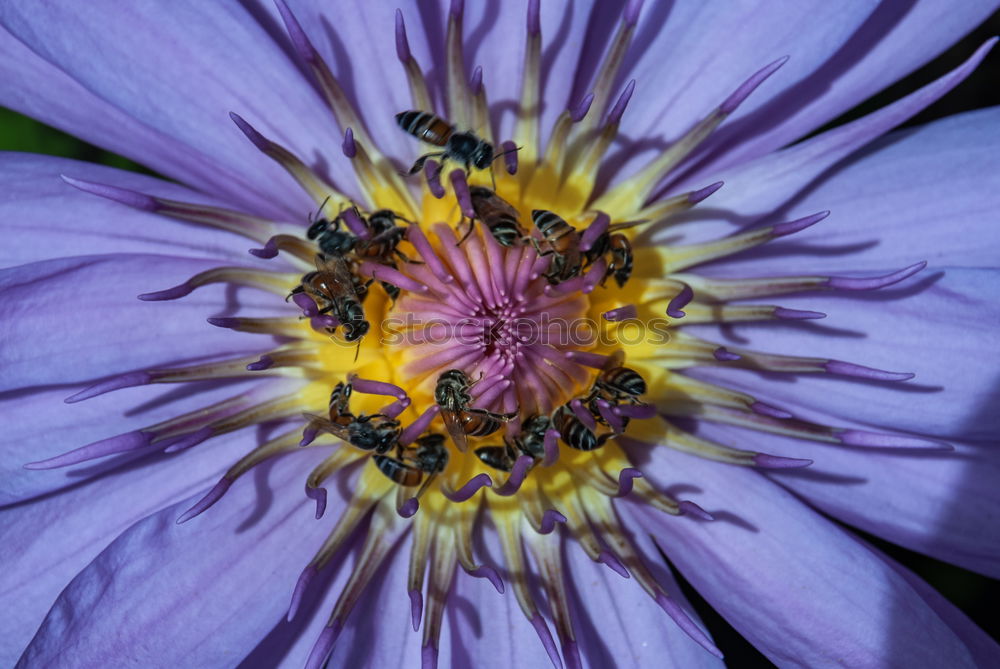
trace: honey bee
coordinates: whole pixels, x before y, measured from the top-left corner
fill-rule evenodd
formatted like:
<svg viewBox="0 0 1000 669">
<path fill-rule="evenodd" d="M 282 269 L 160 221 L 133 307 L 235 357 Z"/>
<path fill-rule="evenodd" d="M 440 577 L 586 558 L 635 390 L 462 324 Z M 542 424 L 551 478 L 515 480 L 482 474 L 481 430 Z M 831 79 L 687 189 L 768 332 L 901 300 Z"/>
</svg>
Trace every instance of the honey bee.
<svg viewBox="0 0 1000 669">
<path fill-rule="evenodd" d="M 429 112 L 411 110 L 396 114 L 395 118 L 399 126 L 406 132 L 423 141 L 444 148 L 440 151 L 428 153 L 420 156 L 409 170 L 410 175 L 415 174 L 421 170 L 429 158 L 440 158 L 441 166 L 438 171 L 442 170 L 445 161 L 450 160 L 463 164 L 468 173 L 473 166 L 479 169 L 489 168 L 494 159 L 494 147 L 470 131 L 459 132 L 445 120 Z"/>
<path fill-rule="evenodd" d="M 366 319 L 361 303 L 367 293 L 367 287 L 371 282 L 364 282 L 354 275 L 343 257 L 317 255 L 316 260 L 317 271 L 303 275 L 301 284 L 291 291 L 291 295 L 304 293 L 314 300 L 320 314 L 330 313 L 338 319 L 344 328 L 344 336 L 347 341 L 357 341 L 368 332 L 370 325 Z"/>
<path fill-rule="evenodd" d="M 639 397 L 647 392 L 647 384 L 641 375 L 633 369 L 624 366 L 624 352 L 616 351 L 609 359 L 596 378 L 589 397 L 600 397 L 610 402 L 628 401 L 634 404 L 639 403 Z"/>
<path fill-rule="evenodd" d="M 611 233 L 618 226 L 612 226 L 606 232 L 599 237 L 585 254 L 587 267 L 606 255 L 610 253 L 611 259 L 601 283 L 602 287 L 609 276 L 614 278 L 619 287 L 623 287 L 630 277 L 633 269 L 633 257 L 631 244 L 626 236 L 619 233 Z"/>
<path fill-rule="evenodd" d="M 510 247 L 525 237 L 527 233 L 521 226 L 518 219 L 518 212 L 513 206 L 490 189 L 479 186 L 471 186 L 469 190 L 473 209 L 476 213 L 476 217 L 489 231 L 498 244 L 505 247 Z M 470 220 L 469 229 L 466 235 L 457 243 L 461 244 L 473 232 L 474 220 Z"/>
<path fill-rule="evenodd" d="M 510 472 L 517 458 L 522 454 L 530 456 L 537 461 L 544 456 L 544 437 L 551 424 L 549 416 L 543 414 L 530 416 L 522 424 L 520 433 L 510 441 L 505 440 L 504 446 L 487 446 L 476 449 L 475 454 L 484 464 L 500 471 Z"/>
<path fill-rule="evenodd" d="M 349 402 L 352 391 L 351 385 L 340 382 L 332 390 L 329 403 L 329 419 L 307 414 L 313 426 L 331 433 L 358 448 L 383 455 L 397 445 L 401 429 L 399 422 L 379 414 L 355 416 L 349 409 Z"/>
<path fill-rule="evenodd" d="M 441 407 L 441 414 L 449 433 L 459 450 L 464 452 L 467 448 L 467 436 L 486 436 L 499 430 L 505 422 L 512 420 L 517 414 L 502 414 L 468 406 L 472 400 L 469 390 L 471 384 L 466 374 L 460 370 L 453 369 L 445 372 L 438 378 L 434 394 L 436 403 Z"/>
<path fill-rule="evenodd" d="M 552 414 L 551 421 L 553 428 L 559 431 L 561 439 L 572 448 L 583 451 L 592 451 L 603 445 L 612 434 L 606 433 L 598 436 L 591 430 L 577 417 L 572 409 L 567 403 L 558 407 Z"/>
<path fill-rule="evenodd" d="M 445 446 L 443 434 L 430 433 L 418 438 L 414 447 L 405 448 L 397 446 L 396 458 L 381 454 L 372 456 L 374 463 L 379 470 L 392 481 L 404 487 L 410 487 L 422 484 L 415 496 L 419 498 L 437 475 L 445 469 L 448 461 L 448 451 Z"/>
<path fill-rule="evenodd" d="M 580 250 L 580 236 L 576 229 L 555 213 L 545 210 L 532 210 L 532 220 L 550 249 L 543 252 L 535 238 L 528 237 L 538 253 L 539 257 L 553 256 L 548 272 L 544 275 L 551 285 L 557 285 L 579 275 L 583 268 L 584 255 Z"/>
</svg>

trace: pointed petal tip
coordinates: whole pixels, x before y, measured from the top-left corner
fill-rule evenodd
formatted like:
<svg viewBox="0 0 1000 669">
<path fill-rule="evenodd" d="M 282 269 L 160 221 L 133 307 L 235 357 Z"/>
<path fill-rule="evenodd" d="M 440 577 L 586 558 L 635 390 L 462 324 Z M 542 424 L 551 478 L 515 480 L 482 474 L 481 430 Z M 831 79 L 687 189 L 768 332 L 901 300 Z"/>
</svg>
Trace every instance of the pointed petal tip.
<svg viewBox="0 0 1000 669">
<path fill-rule="evenodd" d="M 827 281 L 827 286 L 834 289 L 854 291 L 875 290 L 898 283 L 923 270 L 927 265 L 927 261 L 922 261 L 902 269 L 880 276 L 864 278 L 840 277 L 830 277 Z"/>
<path fill-rule="evenodd" d="M 124 374 L 92 385 L 64 399 L 64 403 L 72 404 L 105 394 L 111 391 L 148 384 L 153 381 L 153 376 L 146 371 L 139 371 Z"/>
<path fill-rule="evenodd" d="M 790 235 L 801 231 L 823 220 L 829 216 L 831 212 L 828 209 L 802 218 L 787 222 L 776 224 L 772 226 L 771 237 L 781 237 Z"/>
<path fill-rule="evenodd" d="M 134 431 L 101 440 L 44 460 L 24 464 L 23 468 L 31 470 L 43 470 L 54 469 L 73 465 L 103 457 L 137 450 L 149 445 L 152 437 L 151 435 L 141 431 Z"/>
<path fill-rule="evenodd" d="M 806 459 L 792 458 L 761 453 L 757 453 L 753 458 L 754 465 L 761 468 L 772 469 L 802 468 L 812 465 L 814 461 L 810 459 Z"/>
<path fill-rule="evenodd" d="M 143 211 L 154 212 L 160 208 L 155 198 L 151 196 L 132 190 L 106 184 L 77 179 L 61 173 L 60 178 L 69 185 L 81 191 L 120 203 Z"/>
<path fill-rule="evenodd" d="M 946 452 L 955 450 L 951 444 L 935 440 L 908 436 L 871 432 L 862 430 L 846 429 L 836 433 L 837 438 L 845 445 L 876 448 L 911 449 Z"/>
<path fill-rule="evenodd" d="M 910 373 L 898 373 L 872 368 L 837 360 L 831 360 L 823 365 L 826 372 L 833 374 L 857 377 L 871 380 L 896 382 L 912 380 L 916 374 Z"/>
<path fill-rule="evenodd" d="M 411 623 L 414 632 L 419 631 L 422 614 L 423 602 L 422 591 L 415 589 L 410 589 L 408 593 L 410 601 Z"/>
<path fill-rule="evenodd" d="M 730 114 L 738 108 L 754 91 L 761 84 L 785 64 L 790 56 L 785 56 L 765 66 L 752 75 L 737 88 L 719 107 L 719 112 L 726 115 Z"/>
<path fill-rule="evenodd" d="M 597 562 L 603 564 L 608 567 L 617 574 L 623 578 L 630 579 L 631 575 L 615 554 L 607 550 L 605 550 L 600 553 L 596 559 Z"/>
<path fill-rule="evenodd" d="M 295 617 L 310 583 L 318 573 L 318 568 L 313 565 L 309 565 L 300 574 L 293 591 L 286 618 L 290 623 Z"/>
<path fill-rule="evenodd" d="M 438 662 L 438 650 L 431 642 L 427 642 L 421 649 L 421 669 L 436 669 Z"/>
<path fill-rule="evenodd" d="M 813 320 L 826 318 L 827 314 L 822 312 L 805 310 L 792 309 L 778 306 L 773 309 L 773 316 L 778 319 L 785 320 Z"/>
<path fill-rule="evenodd" d="M 243 134 L 260 150 L 265 152 L 270 148 L 272 143 L 267 139 L 237 113 L 230 111 L 229 114 L 230 119 L 234 122 Z"/>
<path fill-rule="evenodd" d="M 193 519 L 208 509 L 224 496 L 232 484 L 232 480 L 226 478 L 222 478 L 215 484 L 211 490 L 207 493 L 197 502 L 180 516 L 176 519 L 176 524 L 181 525 Z"/>
<path fill-rule="evenodd" d="M 337 620 L 332 620 L 319 636 L 312 649 L 305 665 L 306 669 L 322 669 L 325 661 L 330 654 L 342 629 L 342 624 Z"/>
<path fill-rule="evenodd" d="M 563 669 L 563 663 L 551 633 L 544 619 L 539 613 L 535 612 L 529 619 L 529 621 L 539 637 L 546 652 L 555 669 Z"/>
<path fill-rule="evenodd" d="M 697 204 L 703 201 L 723 187 L 725 181 L 719 181 L 703 188 L 693 191 L 688 194 L 688 202 L 691 206 Z"/>
<path fill-rule="evenodd" d="M 714 521 L 715 517 L 695 502 L 688 500 L 682 500 L 678 502 L 678 507 L 679 515 L 689 515 L 700 520 L 707 521 Z"/>
<path fill-rule="evenodd" d="M 661 592 L 654 597 L 656 602 L 678 626 L 691 638 L 697 643 L 719 659 L 723 659 L 723 655 L 710 639 L 693 621 L 674 599 Z"/>
</svg>

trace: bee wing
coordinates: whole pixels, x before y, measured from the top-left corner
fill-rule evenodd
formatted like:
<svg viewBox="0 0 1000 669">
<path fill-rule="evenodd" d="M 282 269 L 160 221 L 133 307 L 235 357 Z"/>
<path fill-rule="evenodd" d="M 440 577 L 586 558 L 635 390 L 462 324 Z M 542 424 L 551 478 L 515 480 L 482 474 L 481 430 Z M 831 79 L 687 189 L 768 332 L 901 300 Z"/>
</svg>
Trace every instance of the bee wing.
<svg viewBox="0 0 1000 669">
<path fill-rule="evenodd" d="M 310 425 L 318 429 L 326 431 L 349 443 L 349 433 L 346 427 L 314 414 L 304 413 L 303 415 L 310 420 Z"/>
<path fill-rule="evenodd" d="M 464 430 L 464 427 L 458 413 L 446 410 L 442 410 L 441 414 L 448 432 L 455 444 L 461 452 L 466 452 L 468 445 L 467 436 Z"/>
</svg>

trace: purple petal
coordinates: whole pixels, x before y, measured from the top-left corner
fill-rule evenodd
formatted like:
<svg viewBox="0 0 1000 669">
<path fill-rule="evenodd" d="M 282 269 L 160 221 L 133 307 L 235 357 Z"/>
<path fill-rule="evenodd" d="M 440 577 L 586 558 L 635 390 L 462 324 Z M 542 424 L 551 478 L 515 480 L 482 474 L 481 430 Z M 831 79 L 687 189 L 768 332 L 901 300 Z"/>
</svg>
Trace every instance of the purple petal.
<svg viewBox="0 0 1000 669">
<path fill-rule="evenodd" d="M 255 242 L 231 234 L 141 211 L 78 190 L 61 181 L 60 175 L 64 174 L 95 182 L 113 185 L 170 199 L 218 206 L 222 204 L 186 188 L 147 176 L 55 157 L 13 153 L 0 154 L 0 179 L 4 184 L 4 196 L 0 203 L 0 217 L 8 234 L 0 250 L 0 266 L 13 266 L 53 258 L 101 253 L 150 253 L 244 260 L 246 248 Z"/>
<path fill-rule="evenodd" d="M 0 665 L 13 666 L 63 588 L 122 531 L 151 514 L 201 492 L 234 461 L 252 446 L 246 435 L 235 435 L 214 440 L 211 448 L 195 449 L 175 457 L 144 461 L 143 465 L 124 468 L 52 496 L 0 510 L 5 539 L 0 546 L 0 557 L 5 567 L 0 574 L 0 591 L 4 594 L 0 617 L 5 630 L 0 642 Z"/>
<path fill-rule="evenodd" d="M 144 303 L 134 296 L 180 283 L 199 272 L 218 266 L 218 262 L 152 255 L 111 255 L 58 259 L 0 270 L 0 319 L 5 345 L 0 351 L 0 366 L 4 368 L 2 390 L 49 384 L 69 384 L 198 357 L 260 350 L 260 337 L 213 327 L 204 321 L 226 304 L 226 286 L 208 285 L 182 301 L 167 303 Z M 239 303 L 259 311 L 283 313 L 281 299 L 254 290 L 239 290 Z"/>
<path fill-rule="evenodd" d="M 593 667 L 724 667 L 725 663 L 697 644 L 672 621 L 634 579 L 627 582 L 604 566 L 593 562 L 578 545 L 568 545 L 564 552 L 577 641 L 587 664 Z M 697 617 L 661 561 L 647 563 L 660 583 L 689 616 L 697 622 Z"/>
<path fill-rule="evenodd" d="M 211 192 L 221 192 L 251 208 L 267 207 L 265 211 L 280 211 L 298 221 L 310 208 L 309 199 L 280 167 L 260 156 L 249 142 L 231 128 L 224 112 L 235 108 L 267 136 L 280 137 L 286 147 L 310 162 L 327 148 L 339 145 L 340 133 L 330 122 L 322 99 L 269 34 L 242 5 L 190 2 L 173 3 L 169 12 L 124 11 L 114 3 L 101 0 L 85 7 L 76 4 L 39 7 L 31 3 L 4 3 L 0 16 L 4 26 L 43 58 L 72 77 L 97 98 L 127 113 L 138 123 L 174 140 L 176 146 L 133 143 L 130 155 L 143 163 L 167 149 L 204 160 L 217 174 L 206 184 L 199 173 L 173 172 L 184 181 Z M 349 187 L 347 161 L 330 161 L 326 167 Z M 64 121 L 63 126 L 75 120 L 76 115 Z"/>
<path fill-rule="evenodd" d="M 279 392 L 289 390 L 286 384 L 247 382 L 222 384 L 192 384 L 183 392 L 176 386 L 154 385 L 119 391 L 70 405 L 63 403 L 68 391 L 63 387 L 11 393 L 0 406 L 6 420 L 0 439 L 0 505 L 11 504 L 70 486 L 120 466 L 136 456 L 162 451 L 162 444 L 124 456 L 109 457 L 65 468 L 40 471 L 26 469 L 25 464 L 61 455 L 81 446 L 128 433 L 241 394 L 256 392 Z M 154 460 L 161 462 L 171 458 L 157 455 Z"/>
<path fill-rule="evenodd" d="M 904 546 L 994 577 L 1000 576 L 1000 528 L 981 519 L 1000 516 L 1000 492 L 996 484 L 1000 474 L 1000 458 L 993 448 L 958 444 L 956 453 L 920 454 L 839 448 L 725 426 L 703 424 L 700 431 L 701 435 L 726 443 L 738 443 L 751 451 L 765 448 L 814 460 L 808 471 L 768 471 L 768 476 L 796 493 L 821 510 L 845 522 Z"/>
<path fill-rule="evenodd" d="M 315 522 L 301 495 L 274 494 L 261 506 L 259 487 L 263 485 L 277 493 L 296 487 L 319 454 L 302 454 L 276 461 L 256 485 L 250 480 L 238 482 L 214 508 L 191 523 L 180 526 L 174 520 L 195 498 L 191 498 L 148 517 L 125 531 L 71 582 L 57 600 L 20 661 L 29 666 L 56 666 L 69 652 L 80 665 L 109 666 L 118 663 L 125 652 L 136 664 L 184 666 L 229 666 L 254 648 L 283 617 L 291 589 L 304 562 L 330 529 L 333 521 Z M 345 502 L 337 494 L 330 517 L 339 516 Z M 92 643 L 97 638 L 112 639 L 113 643 Z M 261 565 L 268 565 L 266 575 L 261 574 Z M 191 623 L 203 619 L 205 625 Z"/>
<path fill-rule="evenodd" d="M 709 273 L 720 276 L 744 276 L 749 272 L 760 274 L 760 258 L 767 257 L 769 274 L 849 275 L 851 270 L 883 275 L 924 259 L 935 266 L 986 267 L 997 266 L 996 244 L 1000 242 L 1000 229 L 986 213 L 1000 208 L 1000 189 L 989 187 L 989 176 L 1000 172 L 1000 109 L 992 108 L 951 117 L 915 129 L 902 131 L 880 140 L 858 155 L 812 183 L 782 216 L 797 216 L 822 207 L 833 211 L 823 226 L 801 232 L 778 259 L 765 247 L 707 266 Z M 770 173 L 758 172 L 757 177 L 764 180 L 779 193 L 791 193 L 800 189 L 799 174 L 787 171 L 778 159 L 770 163 Z M 739 218 L 749 220 L 766 213 L 768 205 L 745 192 L 740 199 L 726 204 Z"/>
<path fill-rule="evenodd" d="M 795 375 L 793 384 L 762 381 L 755 373 L 732 369 L 697 369 L 690 374 L 723 385 L 736 385 L 765 401 L 800 415 L 803 407 L 832 416 L 835 423 L 843 419 L 946 439 L 992 440 L 1000 429 L 1000 414 L 990 408 L 1000 402 L 1000 359 L 990 353 L 1000 318 L 996 295 L 1000 270 L 943 268 L 921 280 L 916 276 L 895 287 L 866 294 L 839 295 L 828 293 L 783 297 L 782 302 L 792 306 L 815 307 L 829 315 L 824 323 L 849 336 L 832 336 L 822 329 L 805 332 L 793 327 L 740 325 L 728 332 L 740 338 L 740 345 L 786 354 L 826 357 L 915 373 L 914 379 L 894 386 L 831 375 Z M 700 326 L 691 330 L 715 341 L 725 341 L 726 334 L 714 327 Z"/>
<path fill-rule="evenodd" d="M 707 173 L 769 153 L 805 135 L 934 58 L 990 15 L 996 3 L 965 3 L 960 7 L 933 3 L 875 6 L 868 5 L 836 6 L 816 0 L 808 0 L 779 8 L 688 3 L 648 8 L 640 17 L 636 40 L 621 79 L 636 78 L 639 82 L 660 81 L 665 71 L 676 85 L 667 84 L 655 103 L 638 106 L 628 122 L 638 136 L 657 136 L 665 130 L 670 141 L 719 104 L 753 71 L 785 55 L 792 56 L 782 70 L 760 87 L 707 144 L 703 153 L 712 157 L 705 165 Z M 588 88 L 579 80 L 576 95 Z"/>
<path fill-rule="evenodd" d="M 645 470 L 659 484 L 695 484 L 705 492 L 703 499 L 718 519 L 711 523 L 690 523 L 642 506 L 628 504 L 635 520 L 634 527 L 648 530 L 698 592 L 745 637 L 777 665 L 820 666 L 833 657 L 850 666 L 880 666 L 890 656 L 903 667 L 970 666 L 968 651 L 962 639 L 906 580 L 853 537 L 753 470 L 728 467 L 659 447 Z"/>
</svg>

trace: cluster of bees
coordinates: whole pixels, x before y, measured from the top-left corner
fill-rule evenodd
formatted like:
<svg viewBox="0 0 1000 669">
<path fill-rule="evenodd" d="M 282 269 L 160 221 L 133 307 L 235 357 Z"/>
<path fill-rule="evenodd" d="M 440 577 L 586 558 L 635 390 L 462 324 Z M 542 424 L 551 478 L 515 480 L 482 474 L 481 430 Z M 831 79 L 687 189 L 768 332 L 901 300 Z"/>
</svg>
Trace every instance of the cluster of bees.
<svg viewBox="0 0 1000 669">
<path fill-rule="evenodd" d="M 316 271 L 306 274 L 291 295 L 303 293 L 313 300 L 319 313 L 334 316 L 343 330 L 346 341 L 360 340 L 370 328 L 362 306 L 374 279 L 363 280 L 358 269 L 367 260 L 397 269 L 397 261 L 414 263 L 398 248 L 408 229 L 398 224 L 416 225 L 389 209 L 379 210 L 365 216 L 354 206 L 331 220 L 319 215 L 310 220 L 307 237 L 317 243 Z M 623 287 L 632 273 L 632 252 L 628 239 L 617 231 L 631 224 L 611 225 L 584 251 L 579 231 L 550 210 L 532 210 L 532 221 L 539 235 L 534 237 L 522 226 L 517 209 L 488 187 L 470 186 L 469 193 L 475 216 L 458 244 L 466 241 L 478 220 L 501 247 L 531 244 L 540 257 L 552 257 L 544 277 L 553 286 L 575 278 L 601 259 L 608 259 L 601 285 L 610 277 Z M 528 455 L 536 462 L 544 457 L 545 434 L 554 429 L 568 446 L 585 452 L 597 449 L 629 422 L 623 415 L 611 426 L 606 413 L 622 403 L 640 404 L 639 397 L 646 392 L 646 382 L 637 372 L 622 365 L 622 356 L 613 356 L 597 376 L 588 392 L 556 408 L 551 414 L 535 414 L 524 419 L 517 434 L 504 438 L 504 444 L 479 447 L 473 452 L 487 466 L 508 473 L 519 456 Z M 384 414 L 355 414 L 350 411 L 351 384 L 342 382 L 333 387 L 327 417 L 310 416 L 311 426 L 330 433 L 369 453 L 380 472 L 401 486 L 419 486 L 418 498 L 448 463 L 444 434 L 429 432 L 407 445 L 400 444 L 401 422 Z M 447 121 L 428 112 L 408 111 L 396 115 L 397 124 L 406 132 L 441 149 L 419 157 L 408 172 L 411 176 L 421 171 L 429 159 L 439 159 L 436 177 L 448 160 L 461 164 L 467 169 L 489 169 L 496 158 L 494 147 L 471 132 L 460 132 Z M 462 370 L 450 369 L 438 377 L 433 394 L 449 436 L 461 452 L 468 449 L 468 437 L 492 436 L 517 416 L 473 407 L 470 390 L 475 384 Z M 364 235 L 354 234 L 344 217 L 353 215 L 364 229 Z M 401 293 L 398 287 L 382 280 L 381 285 L 392 301 Z"/>
<path fill-rule="evenodd" d="M 558 407 L 550 415 L 536 414 L 524 419 L 516 436 L 504 438 L 504 444 L 479 447 L 473 452 L 484 464 L 499 471 L 510 472 L 517 458 L 525 454 L 537 462 L 543 458 L 545 434 L 552 428 L 569 447 L 583 451 L 599 449 L 616 431 L 605 418 L 606 412 L 623 403 L 638 404 L 647 387 L 643 378 L 634 370 L 623 366 L 619 355 L 611 357 L 605 368 L 599 372 L 589 392 L 578 398 L 582 410 L 591 416 L 594 423 L 605 427 L 600 436 L 584 423 L 569 402 Z M 376 467 L 391 480 L 404 487 L 419 486 L 418 497 L 447 465 L 448 455 L 444 435 L 432 432 L 423 435 L 407 446 L 400 444 L 401 426 L 400 421 L 382 414 L 352 414 L 349 404 L 352 388 L 350 383 L 339 382 L 331 393 L 328 418 L 310 415 L 311 426 L 327 431 L 357 448 L 371 452 Z M 441 374 L 436 382 L 434 397 L 448 433 L 460 451 L 467 451 L 469 436 L 484 437 L 495 433 L 516 417 L 516 413 L 499 413 L 472 406 L 471 388 L 475 385 L 462 370 L 452 369 Z M 623 415 L 617 428 L 622 431 L 630 419 Z M 607 403 L 601 412 L 601 402 Z"/>
<path fill-rule="evenodd" d="M 413 262 L 398 248 L 408 229 L 396 223 L 415 224 L 387 208 L 364 216 L 353 206 L 351 211 L 367 232 L 364 236 L 355 235 L 347 228 L 344 211 L 331 220 L 317 214 L 307 231 L 307 238 L 317 242 L 316 271 L 304 275 L 300 284 L 292 290 L 292 295 L 304 293 L 314 301 L 320 314 L 330 314 L 338 320 L 347 341 L 359 341 L 370 329 L 362 305 L 373 280 L 360 277 L 357 269 L 362 261 L 370 261 L 397 269 L 397 260 Z M 630 279 L 633 263 L 632 250 L 628 239 L 618 231 L 633 224 L 623 223 L 610 226 L 584 251 L 580 233 L 560 216 L 548 210 L 532 210 L 532 221 L 541 238 L 533 236 L 522 226 L 517 209 L 490 188 L 471 185 L 469 192 L 475 218 L 469 220 L 469 229 L 458 243 L 462 243 L 472 233 L 477 219 L 502 247 L 531 243 L 540 257 L 552 257 L 545 277 L 551 285 L 557 285 L 580 275 L 601 258 L 609 259 L 601 285 L 611 276 L 621 288 Z M 464 165 L 467 171 L 473 168 L 488 169 L 496 158 L 492 145 L 471 132 L 459 132 L 445 120 L 428 112 L 406 111 L 396 115 L 397 124 L 406 132 L 442 149 L 419 157 L 409 171 L 410 175 L 418 173 L 430 158 L 440 159 L 439 172 L 448 160 Z M 393 301 L 399 294 L 400 288 L 382 280 L 382 287 Z"/>
</svg>

